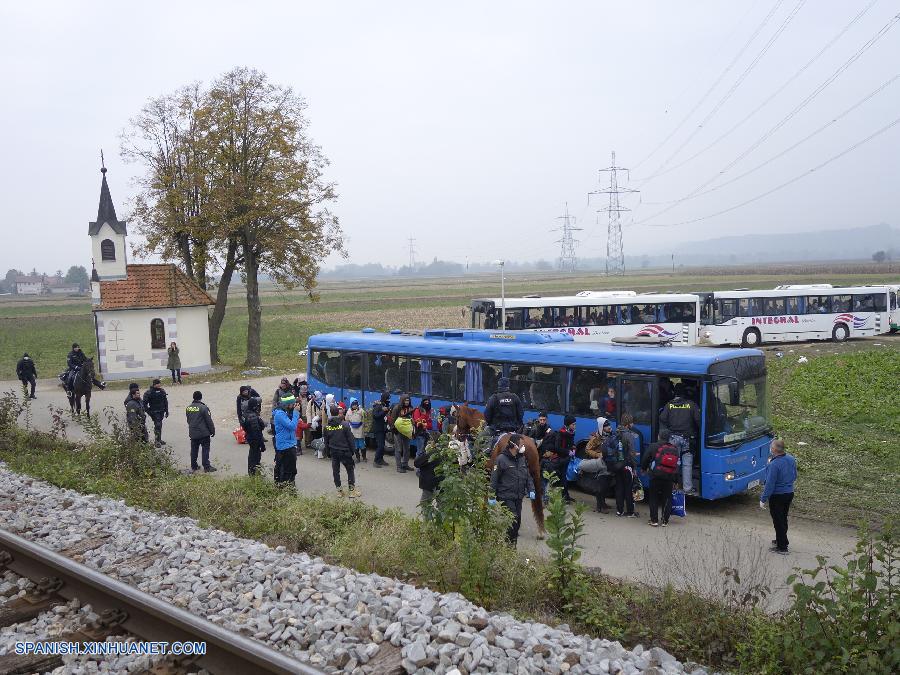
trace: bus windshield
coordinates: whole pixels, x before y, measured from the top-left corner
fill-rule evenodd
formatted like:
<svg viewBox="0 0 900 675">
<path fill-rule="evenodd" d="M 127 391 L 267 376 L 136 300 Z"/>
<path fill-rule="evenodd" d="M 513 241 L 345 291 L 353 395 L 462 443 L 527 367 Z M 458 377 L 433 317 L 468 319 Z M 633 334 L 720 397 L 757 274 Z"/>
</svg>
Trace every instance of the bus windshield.
<svg viewBox="0 0 900 675">
<path fill-rule="evenodd" d="M 722 447 L 737 444 L 766 434 L 771 430 L 766 385 L 766 373 L 764 357 L 754 356 L 717 363 L 710 367 L 711 381 L 707 383 L 706 428 L 706 444 L 711 447 Z"/>
</svg>

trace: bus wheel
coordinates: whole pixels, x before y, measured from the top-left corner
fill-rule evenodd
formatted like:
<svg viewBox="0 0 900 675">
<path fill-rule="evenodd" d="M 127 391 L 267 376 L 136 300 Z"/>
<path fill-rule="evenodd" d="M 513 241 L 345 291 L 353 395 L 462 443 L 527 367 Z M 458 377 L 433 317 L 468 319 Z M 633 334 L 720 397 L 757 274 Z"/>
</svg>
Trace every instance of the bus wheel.
<svg viewBox="0 0 900 675">
<path fill-rule="evenodd" d="M 847 340 L 849 336 L 849 330 L 846 324 L 840 323 L 834 326 L 832 334 L 833 341 L 838 343 L 843 342 Z"/>
<path fill-rule="evenodd" d="M 753 347 L 758 346 L 761 342 L 761 335 L 758 329 L 750 328 L 745 331 L 742 340 L 741 347 Z"/>
</svg>

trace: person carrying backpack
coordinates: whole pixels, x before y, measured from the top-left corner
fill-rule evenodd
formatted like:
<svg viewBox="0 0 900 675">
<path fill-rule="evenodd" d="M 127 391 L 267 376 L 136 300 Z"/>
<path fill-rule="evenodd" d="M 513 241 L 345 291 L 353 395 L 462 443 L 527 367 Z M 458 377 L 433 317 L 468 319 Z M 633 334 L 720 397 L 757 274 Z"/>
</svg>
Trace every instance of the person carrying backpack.
<svg viewBox="0 0 900 675">
<path fill-rule="evenodd" d="M 672 493 L 679 476 L 679 451 L 670 441 L 671 434 L 668 430 L 664 429 L 659 432 L 658 442 L 649 445 L 643 456 L 641 463 L 642 470 L 650 473 L 650 477 L 648 500 L 650 515 L 649 523 L 653 528 L 659 525 L 659 508 L 662 507 L 662 526 L 666 527 L 670 518 L 672 505 Z"/>
<path fill-rule="evenodd" d="M 633 478 L 633 471 L 637 464 L 635 456 L 635 440 L 636 434 L 632 431 L 633 417 L 627 413 L 622 415 L 619 425 L 607 440 L 605 461 L 610 472 L 615 475 L 616 516 L 636 518 L 638 515 L 635 510 L 634 499 L 632 488 Z"/>
<path fill-rule="evenodd" d="M 261 416 L 261 397 L 251 397 L 243 411 L 243 416 L 241 420 L 241 425 L 245 432 L 248 445 L 248 475 L 252 476 L 261 471 L 261 456 L 265 449 L 265 438 L 263 434 L 266 425 Z"/>
</svg>

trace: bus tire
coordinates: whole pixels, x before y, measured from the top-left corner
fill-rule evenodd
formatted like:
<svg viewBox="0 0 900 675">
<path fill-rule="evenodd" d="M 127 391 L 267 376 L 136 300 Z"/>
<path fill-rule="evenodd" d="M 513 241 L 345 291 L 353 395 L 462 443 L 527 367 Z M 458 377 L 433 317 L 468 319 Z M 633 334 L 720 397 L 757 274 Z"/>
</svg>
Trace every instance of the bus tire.
<svg viewBox="0 0 900 675">
<path fill-rule="evenodd" d="M 845 323 L 839 323 L 834 326 L 832 334 L 832 338 L 834 342 L 840 343 L 846 341 L 848 338 L 850 333 L 849 329 Z"/>
<path fill-rule="evenodd" d="M 743 347 L 755 347 L 761 345 L 761 335 L 759 330 L 755 328 L 748 328 L 743 335 L 741 345 Z"/>
</svg>

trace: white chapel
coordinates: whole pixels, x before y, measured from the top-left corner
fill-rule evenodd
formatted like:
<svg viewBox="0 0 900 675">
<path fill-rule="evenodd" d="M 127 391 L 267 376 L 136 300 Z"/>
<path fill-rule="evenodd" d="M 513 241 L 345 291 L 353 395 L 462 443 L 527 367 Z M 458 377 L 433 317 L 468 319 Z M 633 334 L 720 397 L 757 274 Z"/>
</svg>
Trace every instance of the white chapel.
<svg viewBox="0 0 900 675">
<path fill-rule="evenodd" d="M 126 222 L 117 219 L 106 177 L 107 169 L 103 166 L 99 207 L 96 221 L 89 223 L 93 263 L 91 282 L 93 315 L 95 324 L 99 369 L 104 380 L 129 379 L 167 375 L 167 349 L 173 341 L 178 345 L 183 374 L 188 375 L 211 369 L 208 317 L 208 307 L 215 303 L 204 290 L 173 264 L 128 264 L 127 259 L 127 235 Z"/>
</svg>

